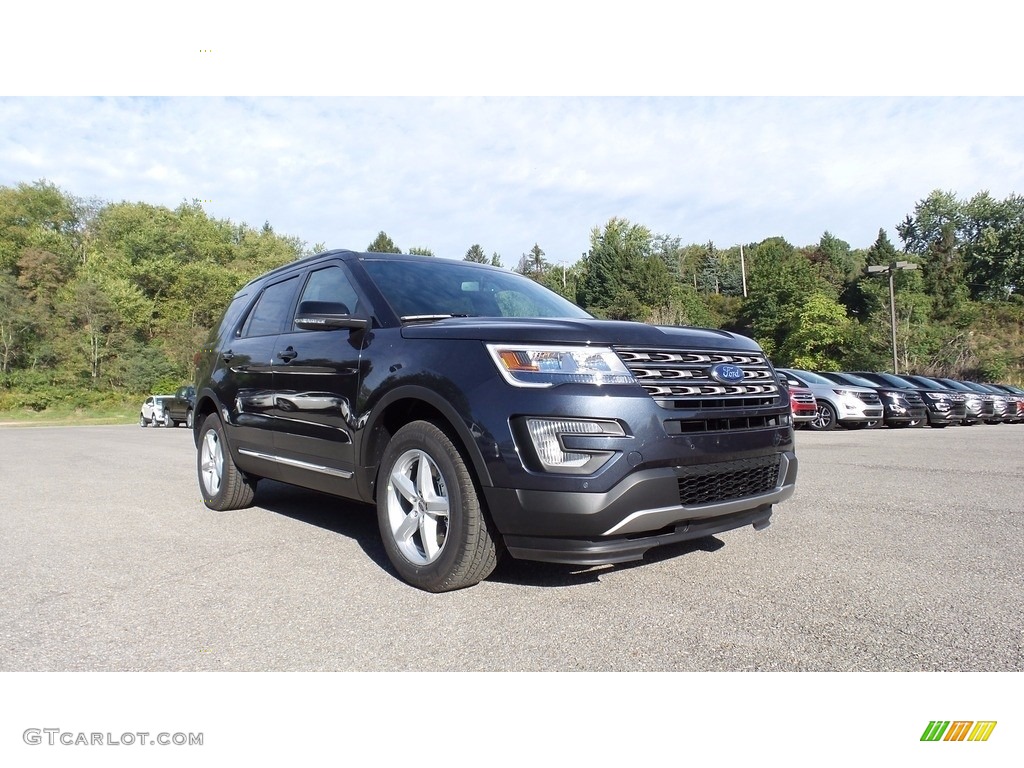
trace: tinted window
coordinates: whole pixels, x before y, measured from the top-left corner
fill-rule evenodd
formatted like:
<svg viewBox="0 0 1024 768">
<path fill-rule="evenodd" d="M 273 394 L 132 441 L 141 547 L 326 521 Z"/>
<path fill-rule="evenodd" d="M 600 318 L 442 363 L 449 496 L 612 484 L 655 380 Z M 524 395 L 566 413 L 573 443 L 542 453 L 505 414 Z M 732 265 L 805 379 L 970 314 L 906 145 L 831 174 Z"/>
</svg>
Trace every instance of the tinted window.
<svg viewBox="0 0 1024 768">
<path fill-rule="evenodd" d="M 332 307 L 340 314 L 354 314 L 359 298 L 345 270 L 338 266 L 331 266 L 311 272 L 299 300 L 300 312 L 303 302 L 316 302 L 334 305 L 343 305 Z"/>
<path fill-rule="evenodd" d="M 928 389 L 937 390 L 948 391 L 949 387 L 934 380 L 923 376 L 909 376 L 909 380 L 922 386 Z"/>
<path fill-rule="evenodd" d="M 846 373 L 842 375 L 849 383 L 855 386 L 860 386 L 870 388 L 875 388 L 883 385 L 855 374 Z"/>
<path fill-rule="evenodd" d="M 793 369 L 793 374 L 800 379 L 813 384 L 822 385 L 833 386 L 836 382 L 830 380 L 822 376 L 803 370 Z"/>
<path fill-rule="evenodd" d="M 292 302 L 298 278 L 296 276 L 281 282 L 270 285 L 262 293 L 249 315 L 241 332 L 241 336 L 259 336 L 280 333 L 284 328 L 286 322 L 290 315 Z"/>
</svg>

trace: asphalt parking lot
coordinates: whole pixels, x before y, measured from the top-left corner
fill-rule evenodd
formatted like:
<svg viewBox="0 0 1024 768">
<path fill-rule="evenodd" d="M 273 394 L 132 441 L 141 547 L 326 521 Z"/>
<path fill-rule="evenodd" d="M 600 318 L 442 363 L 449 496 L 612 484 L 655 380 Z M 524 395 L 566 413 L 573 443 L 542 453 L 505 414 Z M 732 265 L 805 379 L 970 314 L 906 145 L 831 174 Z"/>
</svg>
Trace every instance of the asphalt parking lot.
<svg viewBox="0 0 1024 768">
<path fill-rule="evenodd" d="M 1024 671 L 1024 596 L 1021 567 L 1024 550 L 1024 424 L 965 428 L 798 433 L 799 483 L 794 498 L 777 507 L 771 528 L 759 533 L 747 528 L 654 552 L 643 564 L 587 568 L 508 561 L 484 584 L 440 596 L 411 589 L 393 575 L 383 554 L 372 509 L 276 484 L 260 485 L 255 508 L 218 514 L 205 508 L 197 491 L 191 433 L 182 429 L 140 429 L 136 426 L 0 428 L 0 463 L 4 478 L 0 519 L 1 671 L 286 670 L 555 671 L 719 671 L 723 670 Z"/>
</svg>

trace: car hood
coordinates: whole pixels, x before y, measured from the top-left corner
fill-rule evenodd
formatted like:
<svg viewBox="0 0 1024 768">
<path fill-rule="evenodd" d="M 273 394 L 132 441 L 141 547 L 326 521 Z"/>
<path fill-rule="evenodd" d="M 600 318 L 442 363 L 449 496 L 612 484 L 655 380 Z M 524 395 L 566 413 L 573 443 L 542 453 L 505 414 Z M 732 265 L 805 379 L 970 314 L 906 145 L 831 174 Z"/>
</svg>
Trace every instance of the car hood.
<svg viewBox="0 0 1024 768">
<path fill-rule="evenodd" d="M 543 318 L 539 319 L 511 318 L 448 318 L 443 320 L 406 325 L 401 329 L 404 338 L 439 339 L 443 338 L 500 342 L 529 343 L 565 343 L 594 345 L 637 346 L 664 348 L 724 349 L 742 351 L 760 351 L 760 347 L 750 338 L 722 330 L 690 327 L 654 326 L 637 322 L 584 319 Z"/>
</svg>

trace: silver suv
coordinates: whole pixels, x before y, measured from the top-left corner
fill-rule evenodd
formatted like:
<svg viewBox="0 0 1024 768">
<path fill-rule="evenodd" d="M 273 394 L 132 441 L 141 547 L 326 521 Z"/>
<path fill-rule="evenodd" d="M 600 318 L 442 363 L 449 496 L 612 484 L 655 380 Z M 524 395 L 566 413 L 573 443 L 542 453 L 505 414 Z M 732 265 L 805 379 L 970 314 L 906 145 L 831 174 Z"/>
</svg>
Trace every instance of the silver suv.
<svg viewBox="0 0 1024 768">
<path fill-rule="evenodd" d="M 818 411 L 816 417 L 808 426 L 813 430 L 824 431 L 834 429 L 837 424 L 850 428 L 860 428 L 882 421 L 884 414 L 883 404 L 876 390 L 865 387 L 841 385 L 815 373 L 797 369 L 783 369 L 778 369 L 796 384 L 810 389 L 816 398 Z"/>
</svg>

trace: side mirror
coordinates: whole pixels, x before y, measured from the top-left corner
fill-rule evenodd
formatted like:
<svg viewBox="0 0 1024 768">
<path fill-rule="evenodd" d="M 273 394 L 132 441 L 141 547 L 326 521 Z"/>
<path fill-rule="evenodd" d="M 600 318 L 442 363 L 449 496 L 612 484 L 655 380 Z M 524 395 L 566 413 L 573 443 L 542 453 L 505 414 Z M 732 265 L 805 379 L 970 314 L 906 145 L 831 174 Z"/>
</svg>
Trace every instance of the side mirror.
<svg viewBox="0 0 1024 768">
<path fill-rule="evenodd" d="M 336 302 L 306 301 L 300 303 L 295 320 L 296 327 L 305 330 L 327 330 L 338 329 L 363 330 L 369 326 L 369 319 L 351 315 L 348 308 L 344 303 Z"/>
</svg>

